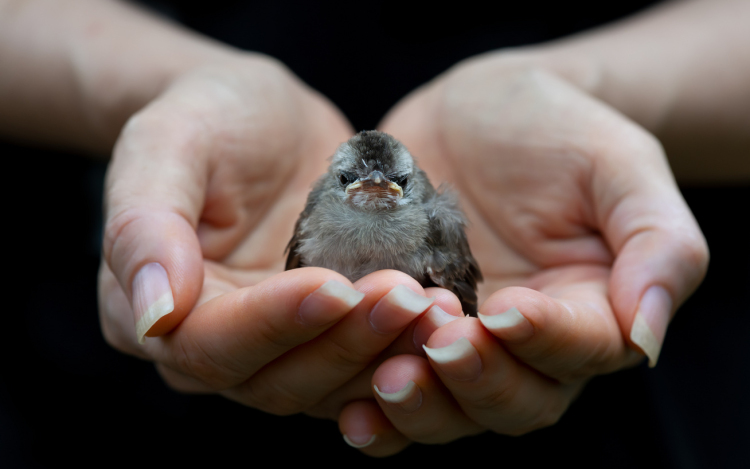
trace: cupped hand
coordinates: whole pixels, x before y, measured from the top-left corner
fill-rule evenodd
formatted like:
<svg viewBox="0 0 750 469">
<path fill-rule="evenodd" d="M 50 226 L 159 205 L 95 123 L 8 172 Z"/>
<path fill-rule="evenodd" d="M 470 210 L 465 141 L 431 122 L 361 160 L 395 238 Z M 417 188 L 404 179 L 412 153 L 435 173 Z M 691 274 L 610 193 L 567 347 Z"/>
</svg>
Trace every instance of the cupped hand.
<svg viewBox="0 0 750 469">
<path fill-rule="evenodd" d="M 325 157 L 352 133 L 349 125 L 332 105 L 297 80 L 279 64 L 259 56 L 240 54 L 219 64 L 191 70 L 177 77 L 160 95 L 128 120 L 118 139 L 107 174 L 105 192 L 105 230 L 103 248 L 105 267 L 112 271 L 134 309 L 139 341 L 147 334 L 155 337 L 173 329 L 192 309 L 204 285 L 204 261 L 211 261 L 242 277 L 241 284 L 255 283 L 282 269 L 284 248 L 313 181 L 325 170 Z M 162 304 L 172 305 L 175 309 L 165 316 Z M 162 297 L 171 290 L 172 299 Z"/>
<path fill-rule="evenodd" d="M 344 409 L 340 422 L 341 430 L 383 435 L 361 451 L 374 455 L 392 454 L 411 441 L 443 442 L 487 429 L 506 434 L 520 434 L 556 422 L 589 378 L 636 364 L 645 353 L 652 367 L 657 361 L 668 323 L 675 310 L 697 287 L 706 272 L 708 253 L 703 235 L 679 192 L 658 140 L 616 111 L 549 72 L 525 66 L 501 53 L 468 60 L 406 98 L 389 113 L 380 128 L 403 142 L 435 183 L 448 182 L 459 191 L 470 222 L 469 242 L 486 280 L 480 287 L 480 317 L 455 320 L 437 330 L 428 341 L 431 357 L 395 356 L 381 365 L 372 380 L 381 392 L 377 401 L 359 401 Z"/>
<path fill-rule="evenodd" d="M 377 272 L 353 284 L 336 272 L 312 268 L 283 272 L 284 250 L 314 180 L 325 171 L 327 158 L 353 131 L 335 108 L 274 61 L 242 53 L 224 62 L 186 72 L 166 87 L 163 93 L 130 119 L 120 135 L 107 176 L 104 254 L 99 280 L 101 325 L 106 339 L 119 350 L 155 362 L 164 379 L 175 389 L 190 392 L 217 392 L 245 404 L 276 414 L 288 414 L 307 410 L 368 366 L 413 320 L 433 303 L 416 281 L 399 272 Z M 339 409 L 332 413 L 318 413 L 335 419 Z"/>
</svg>

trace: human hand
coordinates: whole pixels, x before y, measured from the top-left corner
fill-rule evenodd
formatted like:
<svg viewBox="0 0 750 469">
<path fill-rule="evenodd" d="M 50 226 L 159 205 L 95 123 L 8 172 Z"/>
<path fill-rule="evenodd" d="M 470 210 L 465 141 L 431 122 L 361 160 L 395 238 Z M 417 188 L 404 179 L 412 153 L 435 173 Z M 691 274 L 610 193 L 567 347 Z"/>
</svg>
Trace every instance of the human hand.
<svg viewBox="0 0 750 469">
<path fill-rule="evenodd" d="M 637 364 L 643 351 L 655 365 L 669 320 L 678 306 L 693 292 L 705 274 L 708 256 L 705 240 L 677 188 L 658 141 L 619 113 L 551 74 L 517 65 L 518 61 L 496 54 L 464 62 L 405 99 L 386 117 L 381 128 L 403 142 L 436 184 L 447 180 L 461 193 L 463 206 L 470 220 L 469 240 L 486 280 L 480 288 L 480 319 L 458 319 L 438 329 L 427 342 L 436 357 L 395 356 L 381 365 L 371 381 L 384 393 L 396 393 L 412 381 L 417 385 L 407 393 L 384 397 L 421 403 L 409 411 L 378 396 L 379 410 L 373 401 L 359 401 L 344 409 L 340 422 L 341 431 L 387 435 L 361 450 L 374 456 L 395 453 L 411 441 L 439 443 L 487 429 L 506 434 L 520 434 L 556 422 L 590 377 Z"/>
<path fill-rule="evenodd" d="M 310 90 L 279 65 L 265 58 L 243 55 L 209 67 L 189 71 L 171 83 L 161 95 L 129 120 L 119 139 L 107 177 L 104 258 L 100 272 L 100 316 L 105 337 L 117 349 L 153 362 L 171 387 L 188 392 L 216 392 L 256 408 L 283 415 L 306 410 L 367 366 L 414 318 L 432 303 L 414 280 L 399 272 L 379 272 L 352 284 L 341 275 L 322 269 L 300 269 L 283 273 L 283 251 L 313 181 L 324 172 L 328 155 L 351 135 L 351 129 L 334 107 Z M 138 344 L 144 335 L 157 337 Z M 371 324 L 388 330 L 373 331 Z"/>
</svg>

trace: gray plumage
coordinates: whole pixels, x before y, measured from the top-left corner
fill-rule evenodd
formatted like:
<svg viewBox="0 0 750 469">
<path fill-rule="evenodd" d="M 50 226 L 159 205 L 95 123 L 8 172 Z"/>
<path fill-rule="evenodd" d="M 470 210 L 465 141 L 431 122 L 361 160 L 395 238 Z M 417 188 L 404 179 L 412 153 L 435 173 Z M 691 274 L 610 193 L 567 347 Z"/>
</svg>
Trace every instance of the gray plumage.
<svg viewBox="0 0 750 469">
<path fill-rule="evenodd" d="M 439 286 L 453 291 L 461 301 L 464 312 L 475 315 L 477 310 L 476 283 L 482 280 L 481 272 L 470 251 L 465 234 L 466 221 L 455 195 L 443 186 L 437 192 L 404 146 L 390 135 L 376 131 L 364 131 L 341 145 L 333 156 L 329 169 L 315 184 L 307 200 L 307 204 L 296 224 L 294 234 L 288 245 L 287 270 L 305 266 L 317 266 L 337 271 L 352 281 L 378 270 L 393 269 L 405 272 L 425 286 Z"/>
</svg>

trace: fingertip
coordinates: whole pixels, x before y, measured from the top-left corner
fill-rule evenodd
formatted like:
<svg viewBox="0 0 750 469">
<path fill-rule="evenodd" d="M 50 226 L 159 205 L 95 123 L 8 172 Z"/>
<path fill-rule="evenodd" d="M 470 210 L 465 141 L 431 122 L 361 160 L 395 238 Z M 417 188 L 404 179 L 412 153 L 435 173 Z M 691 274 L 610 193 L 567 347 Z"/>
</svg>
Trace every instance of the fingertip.
<svg viewBox="0 0 750 469">
<path fill-rule="evenodd" d="M 618 252 L 609 283 L 609 296 L 622 333 L 632 348 L 641 351 L 648 356 L 650 366 L 654 366 L 660 353 L 668 324 L 676 310 L 699 286 L 707 272 L 709 253 L 705 238 L 689 208 L 675 186 L 670 185 L 668 189 L 648 197 L 631 197 L 623 201 L 613 216 L 608 237 Z"/>
<path fill-rule="evenodd" d="M 440 287 L 429 287 L 424 289 L 425 296 L 435 298 L 434 304 L 438 306 L 447 313 L 457 317 L 463 317 L 463 315 L 461 303 L 457 296 L 451 291 Z"/>
<path fill-rule="evenodd" d="M 392 334 L 401 331 L 410 325 L 414 325 L 435 302 L 436 297 L 426 297 L 424 288 L 412 277 L 402 272 L 393 270 L 380 270 L 372 273 L 356 281 L 355 285 L 358 291 L 366 293 L 367 299 L 359 305 L 357 309 L 364 312 L 370 329 L 380 334 Z"/>
<path fill-rule="evenodd" d="M 306 325 L 313 326 L 320 326 L 328 324 L 340 318 L 342 315 L 356 307 L 364 298 L 364 294 L 336 280 L 332 279 L 327 281 L 303 299 L 298 310 L 298 320 Z"/>
<path fill-rule="evenodd" d="M 381 408 L 394 426 L 405 436 L 413 441 L 430 444 L 446 443 L 461 437 L 484 431 L 481 427 L 467 417 L 435 373 L 431 364 L 427 359 L 409 354 L 393 356 L 380 364 L 372 377 L 372 385 Z"/>
<path fill-rule="evenodd" d="M 642 297 L 637 311 L 634 318 L 629 337 L 632 343 L 636 345 L 649 359 L 649 367 L 655 367 L 662 347 L 672 309 L 673 301 L 667 290 L 660 286 L 655 285 L 649 288 Z"/>
<path fill-rule="evenodd" d="M 105 259 L 130 301 L 138 342 L 143 344 L 146 336 L 151 337 L 163 335 L 171 331 L 185 318 L 195 305 L 203 284 L 203 262 L 200 248 L 192 226 L 180 215 L 170 212 L 163 213 L 137 209 L 117 216 L 108 223 L 104 246 Z"/>
<path fill-rule="evenodd" d="M 389 291 L 397 286 L 401 285 L 424 297 L 425 295 L 425 290 L 414 278 L 403 272 L 389 269 L 385 269 L 371 273 L 353 283 L 358 290 L 368 294 L 376 290 Z"/>
<path fill-rule="evenodd" d="M 448 313 L 437 305 L 433 305 L 417 323 L 414 329 L 413 336 L 413 341 L 416 349 L 422 352 L 423 345 L 426 344 L 430 337 L 436 330 L 444 325 L 464 317 L 463 315 L 453 315 Z"/>
<path fill-rule="evenodd" d="M 515 306 L 506 311 L 491 315 L 485 315 L 478 312 L 478 318 L 485 328 L 502 340 L 509 342 L 522 342 L 532 337 L 534 333 L 534 327 L 530 322 Z"/>
<path fill-rule="evenodd" d="M 562 306 L 549 296 L 533 289 L 522 287 L 508 287 L 494 293 L 481 307 L 478 316 L 483 325 L 497 337 L 507 342 L 523 342 L 533 337 L 536 331 L 544 329 L 548 322 L 548 315 L 561 312 Z"/>
<path fill-rule="evenodd" d="M 137 339 L 140 344 L 144 344 L 146 335 L 151 337 L 160 335 L 168 331 L 170 321 L 166 320 L 168 315 L 174 311 L 174 299 L 167 272 L 161 264 L 155 262 L 147 264 L 141 268 L 134 278 L 132 287 L 133 297 L 133 308 Z"/>
<path fill-rule="evenodd" d="M 267 279 L 250 288 L 244 289 L 241 299 L 242 309 L 249 311 L 274 309 L 296 315 L 297 322 L 314 327 L 329 324 L 347 313 L 362 301 L 364 294 L 353 286 L 351 282 L 342 275 L 332 270 L 315 267 L 306 267 L 282 272 Z"/>
<path fill-rule="evenodd" d="M 491 339 L 491 336 L 481 325 L 478 319 L 473 317 L 467 316 L 451 321 L 438 329 L 432 334 L 425 345 L 431 349 L 444 347 L 450 345 L 461 338 L 468 338 L 471 342 L 475 342 L 475 337 L 479 341 L 484 340 L 485 336 Z M 482 339 L 478 338 L 482 335 Z"/>
<path fill-rule="evenodd" d="M 375 401 L 371 399 L 352 402 L 344 408 L 338 418 L 339 428 L 345 442 L 365 454 L 375 457 L 384 457 L 393 455 L 405 449 L 411 442 L 393 426 Z"/>
<path fill-rule="evenodd" d="M 365 448 L 373 444 L 377 439 L 377 435 L 370 435 L 368 439 L 365 435 L 365 437 L 361 438 L 356 435 L 350 437 L 346 434 L 343 434 L 343 438 L 346 443 L 350 446 L 357 449 Z M 366 441 L 364 438 L 367 438 Z"/>
<path fill-rule="evenodd" d="M 382 393 L 391 394 L 402 391 L 411 383 L 419 387 L 423 383 L 430 379 L 430 366 L 425 358 L 410 354 L 403 354 L 391 357 L 387 359 L 380 364 L 372 375 L 371 382 L 372 386 L 377 387 L 376 393 L 382 396 Z"/>
<path fill-rule="evenodd" d="M 200 294 L 203 281 L 203 273 L 202 266 L 195 268 L 195 279 L 188 279 L 184 282 L 173 284 L 172 288 L 171 303 L 168 293 L 162 297 L 162 302 L 158 302 L 153 305 L 154 311 L 149 310 L 151 321 L 146 320 L 149 314 L 142 318 L 143 323 L 136 322 L 136 329 L 139 343 L 143 344 L 146 337 L 156 337 L 165 335 L 174 330 L 188 315 L 195 305 Z"/>
</svg>

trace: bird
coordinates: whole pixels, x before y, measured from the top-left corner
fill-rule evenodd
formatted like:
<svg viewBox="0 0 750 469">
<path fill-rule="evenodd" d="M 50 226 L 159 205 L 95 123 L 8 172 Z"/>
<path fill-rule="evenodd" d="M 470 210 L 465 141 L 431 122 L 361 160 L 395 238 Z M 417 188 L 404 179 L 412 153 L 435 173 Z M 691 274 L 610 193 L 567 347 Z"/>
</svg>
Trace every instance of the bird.
<svg viewBox="0 0 750 469">
<path fill-rule="evenodd" d="M 460 207 L 456 193 L 445 183 L 436 190 L 405 146 L 390 134 L 374 130 L 360 132 L 341 144 L 332 156 L 328 170 L 314 184 L 295 226 L 293 235 L 287 246 L 286 270 L 310 266 L 327 268 L 338 272 L 353 282 L 373 272 L 384 269 L 395 269 L 410 275 L 424 287 L 437 286 L 450 290 L 459 298 L 464 314 L 477 315 L 477 282 L 482 281 L 481 271 L 471 252 L 466 235 L 467 220 Z"/>
</svg>

